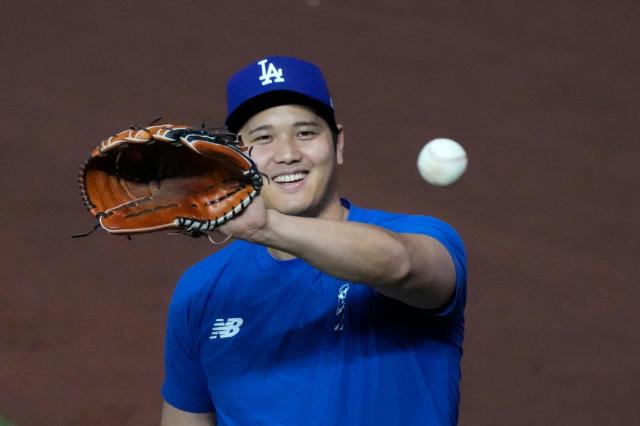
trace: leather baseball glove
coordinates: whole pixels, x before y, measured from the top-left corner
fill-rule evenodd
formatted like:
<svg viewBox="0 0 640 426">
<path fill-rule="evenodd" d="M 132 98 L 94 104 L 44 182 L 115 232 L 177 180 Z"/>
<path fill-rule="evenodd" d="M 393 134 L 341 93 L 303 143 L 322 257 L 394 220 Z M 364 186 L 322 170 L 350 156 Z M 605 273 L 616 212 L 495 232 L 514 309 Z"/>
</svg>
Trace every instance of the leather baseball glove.
<svg viewBox="0 0 640 426">
<path fill-rule="evenodd" d="M 110 233 L 127 235 L 167 230 L 171 230 L 197 237 L 223 224 L 242 212 L 259 193 L 262 185 L 262 177 L 252 159 L 244 153 L 233 134 L 212 132 L 183 126 L 166 124 L 140 128 L 131 128 L 106 139 L 92 151 L 82 167 L 79 177 L 80 189 L 85 206 L 98 220 L 94 230 L 100 226 Z M 92 232 L 76 236 L 85 236 Z"/>
</svg>

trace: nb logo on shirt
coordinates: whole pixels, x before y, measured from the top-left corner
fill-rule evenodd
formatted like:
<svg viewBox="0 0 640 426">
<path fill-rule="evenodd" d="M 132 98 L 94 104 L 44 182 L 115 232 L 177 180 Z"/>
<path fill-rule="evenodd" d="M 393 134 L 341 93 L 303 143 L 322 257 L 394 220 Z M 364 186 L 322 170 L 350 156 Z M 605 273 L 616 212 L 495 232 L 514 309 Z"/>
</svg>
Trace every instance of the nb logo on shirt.
<svg viewBox="0 0 640 426">
<path fill-rule="evenodd" d="M 263 87 L 264 86 L 271 84 L 274 82 L 278 83 L 286 81 L 283 77 L 283 72 L 281 68 L 276 68 L 273 63 L 268 63 L 268 59 L 265 59 L 257 63 L 261 66 L 261 71 L 262 73 L 259 79 L 262 83 Z"/>
<path fill-rule="evenodd" d="M 230 318 L 226 320 L 220 318 L 215 321 L 210 334 L 209 339 L 225 338 L 229 338 L 234 336 L 238 334 L 240 330 L 240 326 L 244 323 L 242 318 Z"/>
</svg>

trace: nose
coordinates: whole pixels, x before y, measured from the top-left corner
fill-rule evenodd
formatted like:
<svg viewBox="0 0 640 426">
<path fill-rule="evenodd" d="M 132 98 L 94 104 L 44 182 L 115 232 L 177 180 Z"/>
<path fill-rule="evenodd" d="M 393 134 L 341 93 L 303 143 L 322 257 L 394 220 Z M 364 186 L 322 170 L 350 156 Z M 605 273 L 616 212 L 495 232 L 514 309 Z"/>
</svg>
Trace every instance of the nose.
<svg viewBox="0 0 640 426">
<path fill-rule="evenodd" d="M 277 163 L 291 164 L 301 160 L 302 156 L 296 141 L 294 137 L 284 136 L 277 139 L 275 143 L 274 160 Z"/>
</svg>

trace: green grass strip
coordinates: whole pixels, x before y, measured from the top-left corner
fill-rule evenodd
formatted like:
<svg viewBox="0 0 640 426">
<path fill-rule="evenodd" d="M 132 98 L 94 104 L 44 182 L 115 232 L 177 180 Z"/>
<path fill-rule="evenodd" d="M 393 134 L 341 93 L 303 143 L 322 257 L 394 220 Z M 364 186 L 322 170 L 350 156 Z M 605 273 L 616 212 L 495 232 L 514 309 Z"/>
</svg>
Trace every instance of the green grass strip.
<svg viewBox="0 0 640 426">
<path fill-rule="evenodd" d="M 0 426 L 17 426 L 12 422 L 11 422 L 5 418 L 0 415 Z"/>
</svg>

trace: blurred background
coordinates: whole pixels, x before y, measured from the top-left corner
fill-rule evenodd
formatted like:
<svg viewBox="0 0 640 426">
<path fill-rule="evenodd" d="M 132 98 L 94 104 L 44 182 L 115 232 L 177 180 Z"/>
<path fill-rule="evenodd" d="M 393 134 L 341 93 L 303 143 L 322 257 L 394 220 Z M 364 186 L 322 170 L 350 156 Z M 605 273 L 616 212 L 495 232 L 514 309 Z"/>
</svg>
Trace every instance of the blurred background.
<svg viewBox="0 0 640 426">
<path fill-rule="evenodd" d="M 144 124 L 161 115 L 169 122 L 222 124 L 225 114 L 226 78 L 238 68 L 271 54 L 298 56 L 319 64 L 328 78 L 339 120 L 346 127 L 346 162 L 339 173 L 344 196 L 364 207 L 437 216 L 454 225 L 465 239 L 469 254 L 469 285 L 460 425 L 584 425 L 627 424 L 640 417 L 639 240 L 639 203 L 640 2 L 571 0 L 557 2 L 491 1 L 480 2 L 408 0 L 150 1 L 23 1 L 6 3 L 0 16 L 2 147 L 0 293 L 0 414 L 18 425 L 152 425 L 160 421 L 164 317 L 175 282 L 187 267 L 217 249 L 205 241 L 160 234 L 134 237 L 132 241 L 98 232 L 85 239 L 71 240 L 70 235 L 88 230 L 94 222 L 82 205 L 76 181 L 81 162 L 101 139 L 133 124 Z M 447 189 L 430 187 L 419 178 L 415 159 L 424 142 L 442 136 L 458 140 L 467 150 L 471 162 L 464 180 Z"/>
</svg>

